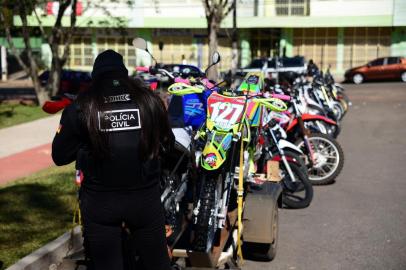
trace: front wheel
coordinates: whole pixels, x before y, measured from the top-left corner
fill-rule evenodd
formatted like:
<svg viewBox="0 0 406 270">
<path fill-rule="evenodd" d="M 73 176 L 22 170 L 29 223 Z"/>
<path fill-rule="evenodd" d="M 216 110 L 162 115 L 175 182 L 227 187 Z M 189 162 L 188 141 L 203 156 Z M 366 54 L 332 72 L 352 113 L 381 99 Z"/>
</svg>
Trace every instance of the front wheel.
<svg viewBox="0 0 406 270">
<path fill-rule="evenodd" d="M 337 141 L 330 137 L 326 135 L 319 133 L 314 133 L 308 136 L 310 146 L 313 153 L 313 166 L 308 169 L 308 173 L 310 182 L 314 185 L 322 185 L 329 184 L 333 183 L 335 179 L 341 171 L 344 165 L 344 154 L 342 149 L 340 145 Z M 308 149 L 305 149 L 305 145 L 303 139 L 301 139 L 294 143 L 306 153 L 308 152 Z"/>
<path fill-rule="evenodd" d="M 290 208 L 294 209 L 298 209 L 305 208 L 309 206 L 312 200 L 313 196 L 313 188 L 306 174 L 302 171 L 298 165 L 293 162 L 287 162 L 293 174 L 295 181 L 293 181 L 284 165 L 281 160 L 282 178 L 282 185 L 283 189 L 282 194 L 282 200 L 283 204 Z"/>
<path fill-rule="evenodd" d="M 217 228 L 217 209 L 220 196 L 219 191 L 219 180 L 221 179 L 202 176 L 201 180 L 202 180 L 201 192 L 200 193 L 195 215 L 195 225 L 193 247 L 195 251 L 207 252 L 212 246 Z"/>
<path fill-rule="evenodd" d="M 340 102 L 334 102 L 333 106 L 335 115 L 336 115 L 337 120 L 341 120 L 343 116 L 344 112 L 344 109 Z"/>
</svg>

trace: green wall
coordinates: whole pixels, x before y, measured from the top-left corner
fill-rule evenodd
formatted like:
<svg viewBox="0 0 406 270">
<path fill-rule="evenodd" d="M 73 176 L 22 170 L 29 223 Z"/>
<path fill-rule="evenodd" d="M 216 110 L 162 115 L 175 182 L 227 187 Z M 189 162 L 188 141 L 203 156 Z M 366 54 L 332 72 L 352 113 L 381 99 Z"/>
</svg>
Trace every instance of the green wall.
<svg viewBox="0 0 406 270">
<path fill-rule="evenodd" d="M 396 27 L 392 33 L 391 55 L 394 56 L 401 56 L 406 57 L 406 27 Z"/>
<path fill-rule="evenodd" d="M 243 67 L 247 66 L 250 62 L 251 60 L 251 51 L 250 44 L 249 39 L 250 41 L 250 35 L 249 31 L 244 29 L 239 31 L 240 49 L 240 66 Z"/>
<path fill-rule="evenodd" d="M 331 27 L 376 27 L 393 26 L 393 15 L 377 15 L 375 16 L 288 16 L 268 17 L 264 16 L 250 17 L 238 17 L 238 24 L 239 28 L 267 28 L 271 27 L 288 28 Z M 207 28 L 207 22 L 205 17 L 198 18 L 194 17 L 143 17 L 136 25 L 132 24 L 131 20 L 127 18 L 111 17 L 106 16 L 102 17 L 97 17 L 77 16 L 77 25 L 80 27 L 94 27 L 98 28 L 117 27 L 131 27 L 154 28 Z M 55 16 L 48 16 L 41 18 L 43 27 L 53 27 L 55 20 Z M 39 25 L 35 16 L 28 16 L 28 25 L 33 26 Z M 232 23 L 231 15 L 222 22 L 223 27 L 232 28 Z M 62 25 L 66 26 L 70 26 L 70 16 L 64 16 L 62 20 Z M 14 25 L 21 26 L 22 24 L 20 17 L 14 15 Z"/>
<path fill-rule="evenodd" d="M 153 49 L 152 46 L 152 29 L 138 29 L 137 32 L 137 37 L 140 37 L 146 40 L 148 49 L 155 57 L 159 62 L 159 55 L 154 55 Z M 137 65 L 142 66 L 148 66 L 152 65 L 153 61 L 149 54 L 147 52 L 137 49 L 136 52 L 137 57 L 136 60 Z"/>
<path fill-rule="evenodd" d="M 282 30 L 279 51 L 279 56 L 283 56 L 283 50 L 285 47 L 286 51 L 286 56 L 288 57 L 292 57 L 293 55 L 293 29 L 291 28 L 283 28 Z"/>
<path fill-rule="evenodd" d="M 36 37 L 34 38 L 30 38 L 30 45 L 32 49 L 36 50 L 40 50 L 41 48 L 42 42 L 42 38 Z M 14 46 L 16 49 L 25 49 L 25 46 L 23 38 L 17 37 L 19 38 L 12 38 Z M 0 37 L 0 45 L 4 46 L 7 48 L 9 48 L 8 42 L 7 42 L 6 38 L 2 37 Z"/>
</svg>

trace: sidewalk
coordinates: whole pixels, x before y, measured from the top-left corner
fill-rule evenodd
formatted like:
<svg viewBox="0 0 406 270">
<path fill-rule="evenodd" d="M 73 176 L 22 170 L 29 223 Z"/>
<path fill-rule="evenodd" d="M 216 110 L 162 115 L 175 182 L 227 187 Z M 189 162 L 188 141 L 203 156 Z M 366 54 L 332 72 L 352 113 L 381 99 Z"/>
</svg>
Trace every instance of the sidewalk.
<svg viewBox="0 0 406 270">
<path fill-rule="evenodd" d="M 12 180 L 29 175 L 42 169 L 45 169 L 53 164 L 51 157 L 51 143 L 54 135 L 59 124 L 60 115 L 55 115 L 27 123 L 22 124 L 7 128 L 0 129 L 0 185 L 4 184 Z"/>
<path fill-rule="evenodd" d="M 33 86 L 31 79 L 22 79 L 20 80 L 13 80 L 1 81 L 0 79 L 0 89 L 3 88 L 32 88 Z"/>
</svg>

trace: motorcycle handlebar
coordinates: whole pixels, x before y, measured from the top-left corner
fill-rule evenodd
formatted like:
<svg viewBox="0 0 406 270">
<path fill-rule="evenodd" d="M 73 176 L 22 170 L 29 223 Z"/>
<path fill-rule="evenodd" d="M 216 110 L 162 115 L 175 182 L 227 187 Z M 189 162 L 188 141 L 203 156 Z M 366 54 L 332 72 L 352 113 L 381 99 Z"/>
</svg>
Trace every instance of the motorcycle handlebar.
<svg viewBox="0 0 406 270">
<path fill-rule="evenodd" d="M 149 67 L 137 66 L 139 67 L 135 67 L 136 72 L 137 71 L 146 72 L 153 74 L 155 74 L 159 73 L 165 76 L 167 76 L 171 78 L 171 79 L 175 79 L 175 77 L 168 71 L 164 69 L 160 68 L 152 67 L 153 66 Z"/>
<path fill-rule="evenodd" d="M 281 94 L 271 94 L 271 97 L 280 99 L 286 101 L 290 101 L 291 99 L 291 97 L 287 95 Z"/>
<path fill-rule="evenodd" d="M 144 72 L 149 72 L 150 71 L 150 67 L 140 66 L 138 66 L 134 68 L 136 69 L 134 70 Z"/>
<path fill-rule="evenodd" d="M 188 79 L 180 78 L 182 77 L 177 77 L 173 80 L 178 83 L 179 82 L 187 84 L 190 84 L 190 81 Z"/>
</svg>

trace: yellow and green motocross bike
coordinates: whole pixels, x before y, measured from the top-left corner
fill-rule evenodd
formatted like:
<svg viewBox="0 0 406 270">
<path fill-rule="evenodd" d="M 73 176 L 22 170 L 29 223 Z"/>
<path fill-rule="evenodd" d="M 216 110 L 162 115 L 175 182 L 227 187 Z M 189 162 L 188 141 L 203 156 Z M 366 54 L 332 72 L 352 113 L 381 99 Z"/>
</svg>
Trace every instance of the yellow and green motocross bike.
<svg viewBox="0 0 406 270">
<path fill-rule="evenodd" d="M 192 244 L 192 251 L 196 252 L 209 253 L 219 243 L 223 228 L 230 226 L 230 213 L 237 209 L 243 207 L 242 203 L 237 203 L 237 198 L 244 200 L 246 193 L 247 179 L 255 173 L 255 165 L 253 161 L 258 139 L 255 134 L 260 134 L 255 130 L 261 128 L 262 122 L 267 119 L 269 111 L 285 111 L 287 108 L 284 102 L 275 98 L 263 98 L 260 92 L 262 88 L 259 74 L 248 74 L 238 89 L 234 91 L 228 90 L 212 92 L 207 100 L 207 115 L 205 123 L 196 134 L 195 138 L 197 147 L 196 156 L 196 163 L 199 167 L 199 182 L 200 194 L 193 211 L 194 237 Z M 202 92 L 204 88 L 177 83 L 169 87 L 168 92 L 176 95 Z"/>
</svg>

